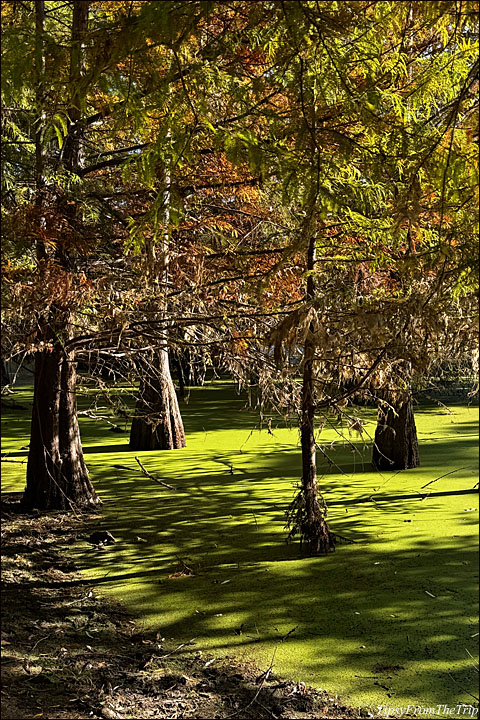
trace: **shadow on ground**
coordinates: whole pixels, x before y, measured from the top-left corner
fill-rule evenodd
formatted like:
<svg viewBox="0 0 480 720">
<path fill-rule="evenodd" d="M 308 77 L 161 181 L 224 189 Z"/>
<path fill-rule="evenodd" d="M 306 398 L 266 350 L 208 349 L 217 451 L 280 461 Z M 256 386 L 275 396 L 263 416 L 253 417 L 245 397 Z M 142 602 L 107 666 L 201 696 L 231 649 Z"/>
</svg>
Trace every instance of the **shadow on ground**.
<svg viewBox="0 0 480 720">
<path fill-rule="evenodd" d="M 191 649 L 254 658 L 267 667 L 275 653 L 275 669 L 289 677 L 333 690 L 355 705 L 395 704 L 436 705 L 474 702 L 476 675 L 474 661 L 477 632 L 475 621 L 478 498 L 475 491 L 477 454 L 476 410 L 455 406 L 451 414 L 429 407 L 419 409 L 417 416 L 422 467 L 403 473 L 374 473 L 370 466 L 371 446 L 360 438 L 342 437 L 332 428 L 321 435 L 328 458 L 319 463 L 320 486 L 328 503 L 330 524 L 340 538 L 336 553 L 322 558 L 306 558 L 298 544 L 285 544 L 284 515 L 299 479 L 300 455 L 296 430 L 274 426 L 274 436 L 260 430 L 254 413 L 240 412 L 245 403 L 221 386 L 199 389 L 183 409 L 189 447 L 178 451 L 137 453 L 147 470 L 176 487 L 175 493 L 160 487 L 141 474 L 127 443 L 98 422 L 82 417 L 82 435 L 93 480 L 104 503 L 104 514 L 97 524 L 113 533 L 118 542 L 107 550 L 94 551 L 80 538 L 69 551 L 84 566 L 90 586 L 119 597 L 152 628 L 164 636 L 192 643 Z M 13 449 L 26 441 L 15 438 L 9 458 L 19 458 L 26 453 Z M 369 432 L 375 428 L 373 410 L 366 410 Z M 20 466 L 12 466 L 11 478 L 19 476 Z"/>
</svg>

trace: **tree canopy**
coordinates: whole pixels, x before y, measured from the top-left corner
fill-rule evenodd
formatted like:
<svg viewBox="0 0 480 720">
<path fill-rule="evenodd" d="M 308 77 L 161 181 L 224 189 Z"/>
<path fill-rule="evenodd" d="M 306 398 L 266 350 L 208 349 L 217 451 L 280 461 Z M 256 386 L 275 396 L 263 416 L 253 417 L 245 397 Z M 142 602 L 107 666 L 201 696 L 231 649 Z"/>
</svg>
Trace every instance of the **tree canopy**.
<svg viewBox="0 0 480 720">
<path fill-rule="evenodd" d="M 110 362 L 127 378 L 154 372 L 155 357 L 163 357 L 164 376 L 167 351 L 225 365 L 242 383 L 257 389 L 257 398 L 285 412 L 297 411 L 310 458 L 311 490 L 316 499 L 314 414 L 344 407 L 350 396 L 364 389 L 404 393 L 442 357 L 471 356 L 475 349 L 477 236 L 478 3 L 449 1 L 249 2 L 91 2 L 44 0 L 2 4 L 3 282 L 3 357 L 35 356 L 39 396 L 46 361 L 58 364 L 57 409 L 74 427 L 75 406 L 62 407 L 62 398 L 74 394 L 76 361 L 83 358 L 91 368 Z M 79 504 L 64 469 L 59 469 L 61 496 Z"/>
</svg>

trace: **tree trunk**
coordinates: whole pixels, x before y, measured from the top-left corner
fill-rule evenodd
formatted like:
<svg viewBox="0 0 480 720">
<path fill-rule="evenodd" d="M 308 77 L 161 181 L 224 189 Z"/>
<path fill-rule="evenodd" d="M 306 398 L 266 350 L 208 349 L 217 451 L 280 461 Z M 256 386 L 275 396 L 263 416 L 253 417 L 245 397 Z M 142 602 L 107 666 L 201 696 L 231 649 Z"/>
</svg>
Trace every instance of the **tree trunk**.
<svg viewBox="0 0 480 720">
<path fill-rule="evenodd" d="M 7 368 L 5 361 L 2 358 L 1 365 L 1 385 L 2 387 L 8 385 L 10 382 L 9 374 Z"/>
<path fill-rule="evenodd" d="M 83 456 L 77 417 L 75 389 L 76 379 L 76 370 L 72 355 L 65 352 L 62 346 L 57 342 L 50 351 L 37 352 L 35 358 L 35 380 L 30 442 L 27 467 L 27 482 L 22 503 L 26 508 L 51 509 L 91 509 L 101 504 L 89 479 Z"/>
<path fill-rule="evenodd" d="M 306 339 L 304 346 L 304 363 L 302 393 L 301 422 L 302 477 L 305 513 L 300 525 L 302 540 L 308 543 L 312 554 L 320 554 L 327 553 L 335 545 L 335 538 L 329 529 L 326 520 L 326 506 L 323 498 L 319 498 L 316 468 L 316 449 L 314 431 L 315 404 L 314 391 L 314 369 L 313 364 L 315 349 L 311 336 Z M 309 328 L 312 333 L 313 328 Z"/>
<path fill-rule="evenodd" d="M 72 338 L 70 309 L 52 305 L 48 312 L 48 319 L 38 318 L 37 340 L 42 342 L 48 347 L 35 353 L 34 399 L 27 470 L 27 482 L 22 503 L 26 508 L 53 509 L 93 508 L 101 504 L 89 479 L 83 456 L 76 409 L 76 369 L 73 352 L 64 349 L 64 341 Z M 71 76 L 76 82 L 71 99 L 79 117 L 81 101 L 78 88 L 83 71 L 82 37 L 88 22 L 88 3 L 75 0 L 72 24 L 72 41 L 77 50 L 72 50 Z M 37 100 L 40 108 L 43 103 L 43 81 L 45 62 L 43 39 L 45 11 L 43 0 L 35 2 L 36 16 L 36 67 L 38 78 Z M 45 224 L 41 212 L 43 206 L 44 164 L 42 141 L 42 124 L 46 114 L 42 113 L 35 135 L 36 157 L 36 203 L 40 211 L 40 227 Z M 66 160 L 67 169 L 77 171 L 80 160 L 78 135 L 71 141 Z M 41 274 L 48 256 L 43 241 L 37 240 L 37 256 Z M 57 255 L 57 260 L 62 266 L 65 257 Z"/>
<path fill-rule="evenodd" d="M 193 359 L 190 350 L 186 349 L 179 357 L 179 362 L 181 366 L 185 387 L 202 386 L 205 384 L 206 367 L 204 362 L 202 366 L 201 366 L 198 360 Z"/>
<path fill-rule="evenodd" d="M 140 396 L 132 423 L 130 437 L 130 448 L 134 450 L 168 450 L 186 447 L 185 434 L 177 397 L 172 379 L 170 370 L 168 346 L 168 331 L 162 331 L 159 337 L 160 345 L 155 354 L 153 363 L 148 367 L 140 383 Z M 161 183 L 162 206 L 158 219 L 158 229 L 161 230 L 159 248 L 153 240 L 147 241 L 145 246 L 146 270 L 147 282 L 157 295 L 155 304 L 159 319 L 166 312 L 168 304 L 168 284 L 170 249 L 171 158 L 166 158 L 163 166 L 156 171 Z M 172 68 L 174 58 L 171 50 Z M 170 137 L 169 130 L 166 137 Z"/>
<path fill-rule="evenodd" d="M 379 470 L 401 470 L 420 466 L 418 447 L 418 442 L 413 409 L 413 403 L 411 395 L 398 398 L 389 398 L 388 403 L 380 403 L 378 410 L 377 425 L 371 463 Z"/>
<path fill-rule="evenodd" d="M 184 429 L 174 385 L 171 376 L 167 349 L 161 349 L 158 353 L 152 366 L 158 367 L 153 376 L 150 368 L 145 379 L 141 380 L 140 397 L 137 403 L 136 412 L 132 422 L 130 437 L 130 449 L 135 450 L 165 450 L 182 448 L 186 445 Z"/>
<path fill-rule="evenodd" d="M 181 399 L 184 399 L 185 395 L 185 382 L 182 365 L 179 355 L 178 351 L 169 350 L 169 361 L 170 365 L 176 369 L 176 371 L 178 382 L 178 394 Z"/>
<path fill-rule="evenodd" d="M 314 367 L 315 345 L 313 338 L 315 327 L 312 321 L 304 344 L 303 373 L 303 378 L 301 402 L 301 425 L 300 429 L 302 457 L 302 489 L 295 499 L 287 512 L 288 521 L 287 526 L 291 527 L 290 536 L 294 535 L 298 530 L 302 541 L 308 543 L 311 554 L 325 554 L 335 547 L 335 536 L 330 530 L 326 521 L 327 509 L 324 501 L 318 491 L 316 467 L 316 448 L 314 430 L 315 408 L 314 375 Z M 309 271 L 314 269 L 316 248 L 314 235 L 312 234 L 309 243 L 307 262 L 307 267 Z M 311 300 L 314 296 L 314 285 L 313 274 L 309 274 L 307 281 L 307 299 Z"/>
<path fill-rule="evenodd" d="M 85 74 L 85 58 L 84 37 L 88 28 L 89 0 L 75 0 L 73 4 L 70 67 L 70 105 L 68 112 L 70 122 L 69 131 L 63 147 L 63 160 L 66 168 L 71 172 L 77 173 L 84 165 L 83 129 L 81 119 L 85 103 L 85 89 L 82 83 L 82 79 Z"/>
</svg>

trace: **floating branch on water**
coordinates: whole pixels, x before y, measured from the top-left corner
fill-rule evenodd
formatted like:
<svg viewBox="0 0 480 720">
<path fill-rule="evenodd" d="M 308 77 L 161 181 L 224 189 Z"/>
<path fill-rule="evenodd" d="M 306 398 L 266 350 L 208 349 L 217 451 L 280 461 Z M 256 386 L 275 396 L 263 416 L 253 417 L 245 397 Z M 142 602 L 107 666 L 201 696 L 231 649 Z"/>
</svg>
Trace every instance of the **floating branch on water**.
<svg viewBox="0 0 480 720">
<path fill-rule="evenodd" d="M 144 474 L 155 482 L 167 488 L 175 491 L 177 489 L 176 488 L 164 482 L 159 480 L 149 473 L 144 467 L 138 457 L 135 457 L 136 462 L 138 463 L 141 469 Z"/>
</svg>

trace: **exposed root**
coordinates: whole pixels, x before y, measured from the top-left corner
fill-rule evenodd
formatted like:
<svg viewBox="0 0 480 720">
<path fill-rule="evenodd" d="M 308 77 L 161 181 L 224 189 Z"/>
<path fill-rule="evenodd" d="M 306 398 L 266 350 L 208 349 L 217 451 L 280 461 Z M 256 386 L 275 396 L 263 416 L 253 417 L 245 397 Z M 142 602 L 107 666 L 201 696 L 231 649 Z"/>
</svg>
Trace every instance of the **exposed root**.
<svg viewBox="0 0 480 720">
<path fill-rule="evenodd" d="M 336 540 L 335 535 L 330 529 L 326 521 L 326 507 L 321 507 L 317 499 L 311 504 L 310 513 L 307 509 L 307 505 L 304 490 L 300 489 L 286 511 L 285 515 L 286 519 L 286 523 L 285 528 L 289 531 L 287 539 L 287 542 L 291 542 L 298 533 L 300 536 L 300 543 L 308 545 L 311 555 L 326 554 L 335 550 L 335 544 Z"/>
</svg>

